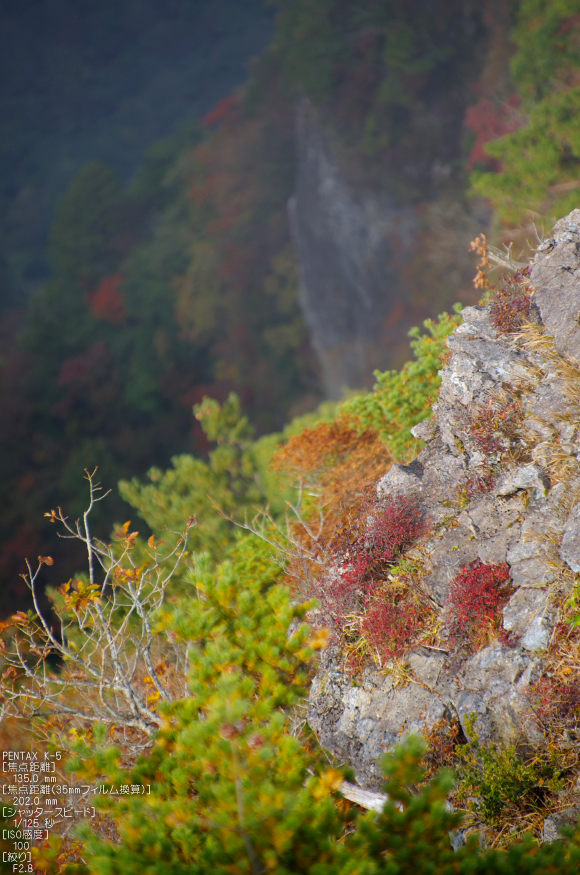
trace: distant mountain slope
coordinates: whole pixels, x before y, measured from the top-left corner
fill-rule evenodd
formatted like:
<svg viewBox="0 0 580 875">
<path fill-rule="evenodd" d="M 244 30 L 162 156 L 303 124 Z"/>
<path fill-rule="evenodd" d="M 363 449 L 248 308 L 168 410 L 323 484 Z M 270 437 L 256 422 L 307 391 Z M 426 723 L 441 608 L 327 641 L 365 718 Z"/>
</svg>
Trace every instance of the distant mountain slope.
<svg viewBox="0 0 580 875">
<path fill-rule="evenodd" d="M 103 160 L 123 178 L 133 176 L 149 143 L 171 134 L 180 121 L 199 117 L 246 78 L 248 58 L 262 51 L 273 34 L 273 11 L 260 0 L 142 0 L 136 2 L 101 0 L 8 0 L 0 6 L 0 255 L 8 262 L 17 283 L 29 288 L 48 275 L 44 253 L 47 229 L 55 203 L 87 160 Z"/>
</svg>

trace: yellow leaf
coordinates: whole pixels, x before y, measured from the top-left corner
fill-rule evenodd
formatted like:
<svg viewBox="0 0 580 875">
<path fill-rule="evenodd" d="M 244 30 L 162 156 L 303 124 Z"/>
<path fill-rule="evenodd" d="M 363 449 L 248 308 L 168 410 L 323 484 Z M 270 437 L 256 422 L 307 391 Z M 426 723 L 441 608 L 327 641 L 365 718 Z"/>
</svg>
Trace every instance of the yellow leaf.
<svg viewBox="0 0 580 875">
<path fill-rule="evenodd" d="M 128 531 L 131 523 L 131 520 L 128 521 L 123 524 L 123 533 L 126 534 L 127 534 Z"/>
<path fill-rule="evenodd" d="M 324 649 L 328 646 L 330 639 L 330 634 L 329 630 L 325 628 L 314 630 L 308 642 L 308 646 L 315 651 Z"/>
<path fill-rule="evenodd" d="M 287 847 L 291 838 L 294 834 L 292 830 L 284 829 L 274 829 L 271 834 L 273 843 L 276 850 L 280 853 L 284 851 Z"/>
<path fill-rule="evenodd" d="M 148 545 L 150 548 L 154 548 L 155 546 L 155 542 L 153 534 L 148 540 Z"/>
<path fill-rule="evenodd" d="M 312 792 L 315 799 L 321 799 L 326 797 L 332 793 L 338 791 L 342 785 L 343 781 L 343 776 L 338 770 L 332 769 L 328 769 L 320 776 L 313 788 Z"/>
<path fill-rule="evenodd" d="M 15 614 L 14 614 L 12 619 L 17 623 L 21 623 L 26 624 L 29 622 L 25 613 L 21 611 L 20 611 Z"/>
<path fill-rule="evenodd" d="M 164 819 L 167 826 L 175 828 L 180 828 L 181 826 L 188 825 L 190 821 L 190 813 L 179 809 L 170 814 Z"/>
</svg>

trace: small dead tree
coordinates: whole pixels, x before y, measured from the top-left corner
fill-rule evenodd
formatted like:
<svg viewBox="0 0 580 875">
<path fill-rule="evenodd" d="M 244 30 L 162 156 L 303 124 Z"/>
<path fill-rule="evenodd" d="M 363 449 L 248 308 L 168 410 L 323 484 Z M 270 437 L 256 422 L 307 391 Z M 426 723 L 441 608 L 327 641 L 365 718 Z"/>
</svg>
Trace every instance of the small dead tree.
<svg viewBox="0 0 580 875">
<path fill-rule="evenodd" d="M 162 615 L 168 584 L 185 557 L 188 532 L 196 522 L 192 516 L 174 549 L 166 554 L 152 536 L 145 549 L 127 523 L 109 545 L 92 536 L 89 517 L 96 503 L 106 497 L 95 479 L 96 471 L 86 473 L 90 495 L 89 504 L 82 518 L 71 524 L 60 508 L 45 515 L 64 529 L 60 537 L 79 539 L 87 547 L 88 573 L 61 586 L 52 601 L 56 622 L 48 620 L 40 610 L 38 599 L 38 577 L 43 565 L 53 565 L 52 557 L 39 557 L 35 572 L 28 564 L 28 573 L 23 576 L 32 593 L 34 610 L 19 612 L 0 626 L 0 631 L 9 633 L 1 640 L 0 719 L 15 716 L 34 726 L 40 735 L 66 738 L 72 729 L 85 731 L 97 722 L 108 726 L 130 759 L 145 749 L 163 720 L 156 707 L 159 701 L 170 701 L 186 695 L 187 649 L 167 627 Z"/>
</svg>

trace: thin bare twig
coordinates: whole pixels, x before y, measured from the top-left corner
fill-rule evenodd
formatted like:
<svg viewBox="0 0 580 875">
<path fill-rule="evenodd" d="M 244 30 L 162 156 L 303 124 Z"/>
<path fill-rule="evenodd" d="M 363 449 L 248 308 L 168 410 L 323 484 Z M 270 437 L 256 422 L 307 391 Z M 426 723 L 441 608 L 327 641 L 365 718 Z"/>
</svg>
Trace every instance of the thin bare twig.
<svg viewBox="0 0 580 875">
<path fill-rule="evenodd" d="M 47 515 L 64 529 L 63 537 L 77 538 L 87 547 L 88 573 L 86 580 L 70 581 L 61 587 L 53 605 L 58 633 L 41 612 L 38 596 L 39 575 L 43 565 L 52 563 L 51 557 L 40 557 L 35 571 L 27 561 L 27 573 L 23 576 L 31 592 L 34 609 L 26 615 L 21 612 L 2 625 L 2 629 L 13 627 L 13 634 L 1 655 L 2 673 L 0 680 L 0 720 L 9 717 L 40 721 L 45 728 L 57 726 L 62 717 L 66 717 L 67 730 L 101 722 L 120 729 L 138 730 L 141 735 L 135 742 L 135 750 L 143 748 L 143 738 L 149 738 L 162 722 L 155 705 L 156 700 L 168 701 L 185 694 L 186 645 L 178 643 L 172 635 L 155 630 L 153 621 L 163 606 L 168 584 L 186 555 L 188 533 L 196 519 L 190 519 L 175 548 L 164 557 L 153 546 L 146 562 L 134 557 L 137 534 L 124 530 L 117 545 L 107 545 L 92 536 L 89 517 L 96 503 L 105 497 L 95 480 L 96 470 L 85 474 L 89 484 L 89 503 L 83 517 L 73 525 L 59 508 Z M 56 655 L 62 663 L 61 670 L 51 671 L 48 658 Z"/>
</svg>

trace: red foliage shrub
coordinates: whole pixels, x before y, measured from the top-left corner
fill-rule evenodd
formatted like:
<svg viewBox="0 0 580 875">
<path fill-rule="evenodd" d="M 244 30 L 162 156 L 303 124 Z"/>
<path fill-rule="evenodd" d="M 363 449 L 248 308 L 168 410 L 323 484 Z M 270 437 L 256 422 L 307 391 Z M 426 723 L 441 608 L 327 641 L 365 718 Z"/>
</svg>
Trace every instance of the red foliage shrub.
<svg viewBox="0 0 580 875">
<path fill-rule="evenodd" d="M 485 144 L 521 127 L 522 119 L 517 111 L 520 100 L 519 96 L 515 95 L 502 104 L 497 104 L 485 97 L 480 99 L 478 103 L 467 108 L 464 120 L 464 124 L 473 130 L 476 135 L 476 140 L 468 160 L 467 167 L 470 172 L 477 163 L 483 163 L 495 169 L 499 169 L 499 162 L 486 154 Z"/>
<path fill-rule="evenodd" d="M 465 487 L 465 494 L 470 498 L 475 495 L 485 493 L 490 491 L 496 486 L 496 479 L 491 468 L 483 465 L 479 472 L 469 477 L 466 482 Z"/>
<path fill-rule="evenodd" d="M 409 647 L 420 631 L 425 628 L 425 620 L 431 611 L 408 591 L 403 593 L 382 594 L 383 600 L 374 604 L 369 610 L 362 623 L 362 632 L 369 642 L 378 652 L 382 657 L 391 658 L 401 656 Z"/>
<path fill-rule="evenodd" d="M 469 497 L 490 491 L 496 484 L 496 472 L 499 467 L 498 462 L 509 451 L 514 452 L 521 461 L 527 454 L 526 446 L 522 436 L 523 411 L 519 400 L 514 397 L 510 400 L 503 398 L 488 398 L 484 403 L 469 409 L 465 408 L 460 412 L 459 421 L 464 431 L 464 440 L 474 445 L 486 457 L 465 482 L 465 495 Z"/>
<path fill-rule="evenodd" d="M 524 319 L 529 319 L 532 303 L 532 299 L 529 287 L 522 289 L 516 279 L 504 278 L 506 285 L 498 291 L 495 298 L 490 307 L 490 314 L 491 320 L 498 334 L 507 334 L 515 331 L 522 326 Z M 523 278 L 523 273 L 519 275 Z"/>
<path fill-rule="evenodd" d="M 103 320 L 112 324 L 119 324 L 125 320 L 126 314 L 123 295 L 119 290 L 124 278 L 119 274 L 104 277 L 96 290 L 87 296 L 87 301 L 91 313 L 96 319 Z"/>
<path fill-rule="evenodd" d="M 391 497 L 383 505 L 376 499 L 364 503 L 358 520 L 350 531 L 342 530 L 333 542 L 331 548 L 336 563 L 345 569 L 342 576 L 351 589 L 361 592 L 366 592 L 373 581 L 384 576 L 385 572 L 424 530 L 425 526 L 422 513 L 419 507 L 403 496 Z"/>
<path fill-rule="evenodd" d="M 540 679 L 530 692 L 535 716 L 544 727 L 552 726 L 561 730 L 575 728 L 580 725 L 580 688 L 575 680 L 566 683 L 556 678 L 549 678 L 545 677 Z"/>
<path fill-rule="evenodd" d="M 466 637 L 472 642 L 476 642 L 477 638 L 486 627 L 497 622 L 500 609 L 508 600 L 510 592 L 506 585 L 510 577 L 509 566 L 505 563 L 495 565 L 482 563 L 478 558 L 468 566 L 462 569 L 451 584 L 448 603 L 451 610 L 450 638 L 453 640 L 459 636 Z"/>
<path fill-rule="evenodd" d="M 387 577 L 389 570 L 405 550 L 426 530 L 427 522 L 418 506 L 403 496 L 389 497 L 383 504 L 376 499 L 366 499 L 356 519 L 339 531 L 326 549 L 327 572 L 312 582 L 312 594 L 320 600 L 321 620 L 340 636 L 351 617 L 361 615 L 368 609 L 365 628 L 378 648 L 386 653 L 383 646 L 378 644 L 383 635 L 391 640 L 391 644 L 386 643 L 387 650 L 398 653 L 406 633 L 407 618 L 396 618 L 399 611 L 404 613 L 400 597 L 393 596 L 390 602 L 379 604 L 375 599 L 379 583 Z M 415 621 L 409 620 L 412 628 Z"/>
<path fill-rule="evenodd" d="M 515 400 L 500 405 L 489 399 L 479 407 L 471 417 L 470 424 L 470 434 L 476 445 L 486 455 L 503 452 L 508 449 L 511 439 L 517 435 L 519 426 L 523 417 L 521 407 Z"/>
<path fill-rule="evenodd" d="M 496 412 L 494 406 L 488 400 L 478 413 L 477 418 L 473 420 L 470 425 L 470 433 L 478 449 L 487 455 L 503 451 L 505 448 L 505 442 L 502 436 L 498 433 L 495 423 Z"/>
</svg>

